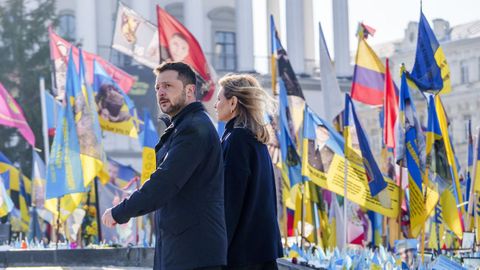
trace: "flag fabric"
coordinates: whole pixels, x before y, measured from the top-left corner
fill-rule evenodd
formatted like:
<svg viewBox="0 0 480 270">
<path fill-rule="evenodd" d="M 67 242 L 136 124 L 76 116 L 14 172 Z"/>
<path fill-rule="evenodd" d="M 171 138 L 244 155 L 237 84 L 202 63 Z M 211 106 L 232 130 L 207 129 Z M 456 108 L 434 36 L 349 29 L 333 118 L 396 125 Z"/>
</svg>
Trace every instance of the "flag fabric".
<svg viewBox="0 0 480 270">
<path fill-rule="evenodd" d="M 197 90 L 201 100 L 205 102 L 211 100 L 215 91 L 215 84 L 212 78 L 207 60 L 198 42 L 192 34 L 177 20 L 163 9 L 157 6 L 158 33 L 160 49 L 160 59 L 168 59 L 165 61 L 181 61 L 191 66 L 197 74 Z M 168 53 L 167 57 L 164 52 Z"/>
<path fill-rule="evenodd" d="M 287 91 L 282 79 L 279 83 L 280 118 L 279 121 L 279 140 L 281 153 L 282 167 L 282 174 L 284 178 L 288 180 L 290 187 L 302 182 L 302 175 L 301 173 L 302 165 L 300 157 L 298 153 L 296 145 L 293 143 L 292 136 L 291 125 L 293 124 L 289 120 L 287 116 L 289 112 L 287 97 Z"/>
<path fill-rule="evenodd" d="M 480 193 L 480 130 L 479 133 L 477 135 L 477 139 L 476 148 L 477 146 L 476 153 L 476 159 L 473 163 L 473 166 L 477 168 L 471 170 L 475 171 L 475 175 L 471 176 L 474 178 L 473 182 L 474 182 L 473 186 L 475 194 L 476 193 Z"/>
<path fill-rule="evenodd" d="M 45 193 L 46 175 L 46 171 L 45 164 L 37 152 L 33 150 L 32 153 L 33 153 L 32 158 L 33 159 L 32 166 L 32 177 L 31 177 L 34 193 L 32 193 L 32 204 L 39 208 L 43 208 L 45 200 Z"/>
<path fill-rule="evenodd" d="M 156 156 L 155 147 L 158 142 L 159 138 L 157 131 L 151 119 L 149 112 L 145 108 L 144 113 L 144 122 L 143 131 L 141 136 L 142 140 L 142 165 L 141 180 L 142 186 L 146 180 L 150 179 L 151 174 L 155 171 L 156 167 Z"/>
<path fill-rule="evenodd" d="M 387 148 L 395 149 L 395 126 L 397 118 L 398 110 L 398 98 L 395 90 L 395 86 L 392 79 L 390 72 L 389 65 L 389 61 L 387 57 L 386 63 L 385 80 L 384 103 L 383 131 L 384 131 L 383 138 L 383 142 Z"/>
<path fill-rule="evenodd" d="M 110 181 L 104 185 L 98 185 L 99 213 L 103 213 L 107 209 L 116 205 L 138 188 L 138 184 L 129 184 L 138 179 L 138 173 L 131 167 L 109 158 L 108 160 L 110 175 Z M 101 241 L 109 242 L 126 246 L 129 244 L 137 244 L 137 232 L 138 228 L 137 223 L 137 219 L 131 219 L 128 223 L 119 225 L 114 228 L 109 228 L 102 224 L 101 225 L 102 237 Z"/>
<path fill-rule="evenodd" d="M 55 134 L 55 129 L 57 124 L 56 121 L 58 117 L 57 116 L 62 108 L 62 104 L 58 101 L 49 93 L 45 91 L 45 97 L 46 109 L 47 121 L 48 135 L 53 137 Z"/>
<path fill-rule="evenodd" d="M 0 217 L 4 217 L 5 216 L 10 212 L 11 212 L 14 206 L 14 204 L 12 200 L 8 195 L 6 191 L 4 183 L 9 181 L 9 171 L 5 171 L 4 173 L 0 173 Z"/>
<path fill-rule="evenodd" d="M 458 213 L 456 201 L 451 189 L 445 189 L 442 194 L 440 200 L 441 208 L 442 206 L 443 219 L 451 231 L 453 231 L 458 238 L 462 240 L 463 234 L 463 230 L 459 214 Z"/>
<path fill-rule="evenodd" d="M 288 57 L 287 51 L 283 48 L 274 24 L 273 19 L 272 22 L 273 27 L 271 32 L 272 42 L 274 42 L 276 51 L 277 67 L 278 75 L 283 82 L 284 87 L 286 91 L 286 95 L 288 103 L 288 110 L 287 117 L 291 131 L 290 133 L 292 142 L 300 149 L 302 142 L 301 135 L 302 137 L 301 126 L 303 125 L 303 121 L 305 104 L 305 98 L 302 90 Z"/>
<path fill-rule="evenodd" d="M 425 205 L 423 191 L 422 187 L 425 164 L 425 144 L 421 128 L 418 121 L 413 100 L 410 95 L 409 89 L 406 80 L 405 72 L 402 72 L 402 77 L 399 102 L 399 124 L 401 127 L 397 134 L 401 139 L 397 139 L 397 160 L 403 160 L 403 166 L 406 166 L 408 170 L 409 196 L 409 206 L 411 230 L 412 237 L 417 237 L 424 223 L 427 219 L 427 211 Z"/>
<path fill-rule="evenodd" d="M 50 49 L 50 57 L 54 64 L 55 78 L 55 86 L 56 90 L 55 95 L 59 100 L 64 100 L 68 62 L 69 58 L 68 54 L 71 49 L 73 52 L 76 66 L 78 67 L 78 63 L 79 49 L 59 36 L 49 27 Z M 97 61 L 124 91 L 128 93 L 135 82 L 135 78 L 129 74 L 95 54 L 84 52 L 84 55 L 86 63 L 86 78 L 89 83 L 93 83 L 93 60 Z"/>
<path fill-rule="evenodd" d="M 416 50 L 415 62 L 409 77 L 421 91 L 427 91 L 435 93 L 447 93 L 451 92 L 450 70 L 444 53 L 431 28 L 427 20 L 422 11 L 421 10 L 418 28 L 417 49 Z"/>
<path fill-rule="evenodd" d="M 436 111 L 441 132 L 442 132 L 443 141 L 445 146 L 446 154 L 453 186 L 453 193 L 456 200 L 457 205 L 463 204 L 463 197 L 462 199 L 460 184 L 458 174 L 457 164 L 452 143 L 448 131 L 448 125 L 447 116 L 442 103 L 439 95 L 436 95 L 434 99 L 435 101 L 435 107 Z M 458 209 L 460 217 L 463 215 L 464 211 L 462 207 Z M 463 226 L 463 220 L 462 223 Z"/>
<path fill-rule="evenodd" d="M 360 160 L 364 167 L 368 182 L 371 195 L 376 196 L 381 191 L 387 187 L 387 185 L 370 149 L 369 143 L 365 133 L 356 114 L 354 105 L 350 97 L 347 93 L 345 96 L 344 126 L 345 146 L 345 155 L 348 160 L 356 163 Z"/>
<path fill-rule="evenodd" d="M 109 75 L 105 71 L 95 60 L 94 63 L 94 78 L 93 89 L 95 96 L 95 101 L 98 114 L 99 123 L 102 129 L 108 131 L 128 136 L 134 138 L 138 138 L 138 122 L 137 115 L 134 103 L 129 97 Z"/>
<path fill-rule="evenodd" d="M 113 48 L 131 57 L 140 63 L 153 69 L 158 66 L 161 61 L 160 54 L 159 40 L 157 26 L 152 23 L 141 16 L 132 9 L 128 8 L 122 2 L 118 2 L 117 16 L 115 24 L 115 28 L 112 45 Z"/>
<path fill-rule="evenodd" d="M 51 147 L 47 173 L 46 192 L 46 199 L 56 198 L 71 193 L 84 192 L 82 165 L 80 158 L 80 146 L 75 123 L 75 118 L 73 110 L 74 95 L 75 87 L 79 89 L 79 80 L 73 60 L 73 53 L 71 50 L 68 63 L 68 67 L 66 91 L 65 95 L 66 105 L 59 113 L 55 135 L 53 143 Z"/>
<path fill-rule="evenodd" d="M 333 66 L 325 39 L 322 28 L 319 22 L 319 48 L 320 64 L 321 88 L 323 103 L 323 110 L 319 116 L 324 119 L 331 121 L 335 119 L 335 117 L 339 115 L 344 107 L 344 102 Z"/>
<path fill-rule="evenodd" d="M 22 109 L 15 100 L 8 92 L 0 82 L 0 125 L 16 128 L 18 131 L 25 139 L 30 145 L 35 146 L 35 136 L 33 132 L 28 124 L 26 120 Z"/>
<path fill-rule="evenodd" d="M 270 58 L 271 64 L 270 62 L 271 74 L 271 88 L 274 95 L 278 95 L 277 84 L 277 68 L 276 61 L 277 57 L 276 52 L 277 54 L 276 41 L 275 36 L 279 34 L 277 32 L 276 34 L 276 29 L 274 21 L 273 15 L 270 15 L 270 33 L 272 33 L 270 36 L 271 45 L 271 49 L 270 54 L 271 54 Z"/>
<path fill-rule="evenodd" d="M 385 83 L 385 67 L 379 58 L 366 41 L 367 31 L 365 31 L 365 27 L 362 23 L 359 27 L 358 40 L 358 46 L 355 61 L 354 72 L 352 82 L 351 95 L 352 99 L 356 100 L 369 105 L 382 105 L 383 103 Z"/>
<path fill-rule="evenodd" d="M 81 49 L 79 52 L 79 80 L 73 79 L 73 92 L 74 104 L 73 108 L 79 141 L 80 149 L 80 155 L 85 187 L 89 186 L 97 176 L 102 183 L 108 182 L 109 178 L 108 174 L 107 159 L 103 147 L 101 130 L 98 117 L 97 110 L 94 99 L 94 94 L 90 84 L 86 80 L 85 66 Z"/>
</svg>

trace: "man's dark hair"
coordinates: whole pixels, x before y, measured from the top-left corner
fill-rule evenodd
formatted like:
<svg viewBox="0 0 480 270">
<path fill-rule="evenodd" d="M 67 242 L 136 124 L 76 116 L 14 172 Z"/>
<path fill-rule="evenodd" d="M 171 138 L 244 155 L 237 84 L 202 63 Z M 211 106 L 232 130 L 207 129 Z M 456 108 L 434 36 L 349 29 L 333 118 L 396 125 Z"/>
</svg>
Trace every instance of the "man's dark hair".
<svg viewBox="0 0 480 270">
<path fill-rule="evenodd" d="M 165 71 L 170 70 L 176 71 L 178 72 L 178 76 L 177 78 L 182 82 L 184 86 L 191 84 L 196 85 L 196 75 L 192 68 L 188 65 L 182 62 L 166 62 L 154 69 L 154 72 L 157 76 L 161 73 Z"/>
</svg>

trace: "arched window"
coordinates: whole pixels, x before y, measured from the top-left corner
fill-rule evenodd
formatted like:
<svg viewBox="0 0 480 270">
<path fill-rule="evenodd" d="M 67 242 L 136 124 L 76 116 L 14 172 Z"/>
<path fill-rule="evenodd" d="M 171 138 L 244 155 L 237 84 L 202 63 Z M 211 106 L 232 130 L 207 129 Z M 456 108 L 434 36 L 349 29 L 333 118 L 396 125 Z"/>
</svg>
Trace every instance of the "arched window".
<svg viewBox="0 0 480 270">
<path fill-rule="evenodd" d="M 65 11 L 60 14 L 59 19 L 59 24 L 57 30 L 58 34 L 65 39 L 70 42 L 75 41 L 76 37 L 76 31 L 75 18 L 76 20 L 74 13 L 71 11 Z"/>
</svg>

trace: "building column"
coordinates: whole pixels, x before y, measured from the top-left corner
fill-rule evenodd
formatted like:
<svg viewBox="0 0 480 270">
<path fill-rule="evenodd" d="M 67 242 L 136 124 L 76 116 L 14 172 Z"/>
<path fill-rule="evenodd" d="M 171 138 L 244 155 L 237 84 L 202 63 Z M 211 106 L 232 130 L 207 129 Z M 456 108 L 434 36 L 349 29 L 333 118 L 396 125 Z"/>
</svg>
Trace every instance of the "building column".
<svg viewBox="0 0 480 270">
<path fill-rule="evenodd" d="M 82 45 L 82 49 L 89 52 L 93 53 L 97 53 L 96 20 L 96 9 L 95 0 L 76 0 L 75 19 L 75 23 L 76 27 L 77 39 Z"/>
<path fill-rule="evenodd" d="M 332 0 L 333 17 L 334 39 L 334 55 L 335 69 L 337 77 L 352 77 L 352 71 L 350 63 L 349 33 L 348 1 L 349 0 Z"/>
<path fill-rule="evenodd" d="M 319 65 L 319 61 L 315 57 L 315 36 L 314 31 L 318 31 L 314 22 L 314 14 L 313 0 L 303 0 L 304 4 L 303 16 L 304 20 L 304 32 L 305 30 L 304 37 L 304 72 L 309 75 L 312 75 L 315 67 Z"/>
<path fill-rule="evenodd" d="M 205 51 L 205 46 L 206 46 L 204 34 L 204 14 L 202 1 L 196 0 L 184 0 L 184 11 L 185 25 L 187 28 L 194 36 L 199 43 L 202 49 Z"/>
<path fill-rule="evenodd" d="M 237 70 L 240 72 L 251 72 L 255 70 L 254 63 L 254 45 L 253 10 L 253 5 L 252 0 L 235 0 L 236 24 L 236 48 Z"/>
<path fill-rule="evenodd" d="M 302 19 L 304 15 L 304 2 L 297 0 L 286 0 L 286 29 L 287 41 L 286 48 L 289 58 L 291 64 L 293 69 L 296 74 L 305 74 L 305 68 L 304 61 L 305 57 L 304 42 L 305 35 L 304 26 L 304 20 Z"/>
</svg>

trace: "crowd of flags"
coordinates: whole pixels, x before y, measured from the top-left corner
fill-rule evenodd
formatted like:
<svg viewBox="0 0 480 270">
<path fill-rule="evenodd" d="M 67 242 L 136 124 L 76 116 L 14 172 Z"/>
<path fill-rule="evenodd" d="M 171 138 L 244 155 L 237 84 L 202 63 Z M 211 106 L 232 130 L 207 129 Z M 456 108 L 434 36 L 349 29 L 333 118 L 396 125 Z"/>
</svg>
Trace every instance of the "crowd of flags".
<svg viewBox="0 0 480 270">
<path fill-rule="evenodd" d="M 393 247 L 394 241 L 404 238 L 420 238 L 432 249 L 458 247 L 465 231 L 478 231 L 480 202 L 479 142 L 475 143 L 469 123 L 467 184 L 461 185 L 460 170 L 448 128 L 448 119 L 440 95 L 451 91 L 449 68 L 444 54 L 423 13 L 421 12 L 415 63 L 410 72 L 402 66 L 399 89 L 394 82 L 388 60 L 384 64 L 369 45 L 366 39 L 376 31 L 363 23 L 359 25 L 357 50 L 350 94 L 341 93 L 322 30 L 319 24 L 322 100 L 306 100 L 271 16 L 271 61 L 272 91 L 279 101 L 278 114 L 268 116 L 274 133 L 270 145 L 275 167 L 281 176 L 281 192 L 279 196 L 284 211 L 279 215 L 284 237 L 299 236 L 312 244 L 323 248 L 343 248 L 350 244 L 365 245 L 369 242 Z M 55 91 L 45 94 L 45 125 L 54 142 L 46 147 L 50 150 L 45 163 L 38 153 L 33 151 L 33 176 L 27 177 L 6 157 L 0 153 L 0 217 L 9 215 L 17 230 L 28 232 L 33 225 L 29 212 L 34 205 L 35 214 L 53 226 L 66 221 L 76 209 L 95 201 L 97 213 L 111 206 L 146 181 L 155 169 L 155 146 L 159 137 L 150 112 L 145 110 L 141 120 L 128 93 L 134 82 L 133 77 L 98 56 L 85 52 L 62 39 L 49 29 L 50 44 L 55 73 Z M 121 3 L 119 10 L 112 47 L 152 68 L 160 62 L 174 60 L 168 42 L 176 35 L 182 36 L 190 47 L 182 60 L 193 67 L 199 79 L 200 99 L 208 105 L 215 91 L 214 76 L 196 39 L 183 25 L 161 8 L 157 7 L 158 28 Z M 102 131 L 114 132 L 138 140 L 143 149 L 141 172 L 108 158 L 103 148 Z M 35 137 L 26 120 L 21 108 L 0 83 L 0 125 L 13 127 L 34 147 Z M 382 155 L 379 159 L 372 152 L 369 139 L 356 112 L 357 103 L 381 107 Z M 413 96 L 422 96 L 428 108 L 426 128 L 419 121 Z M 103 239 L 132 242 L 131 235 L 99 228 L 98 239 L 101 231 L 106 232 Z M 137 240 L 147 220 L 139 220 L 124 228 Z M 318 116 L 307 102 L 324 104 Z"/>
</svg>

